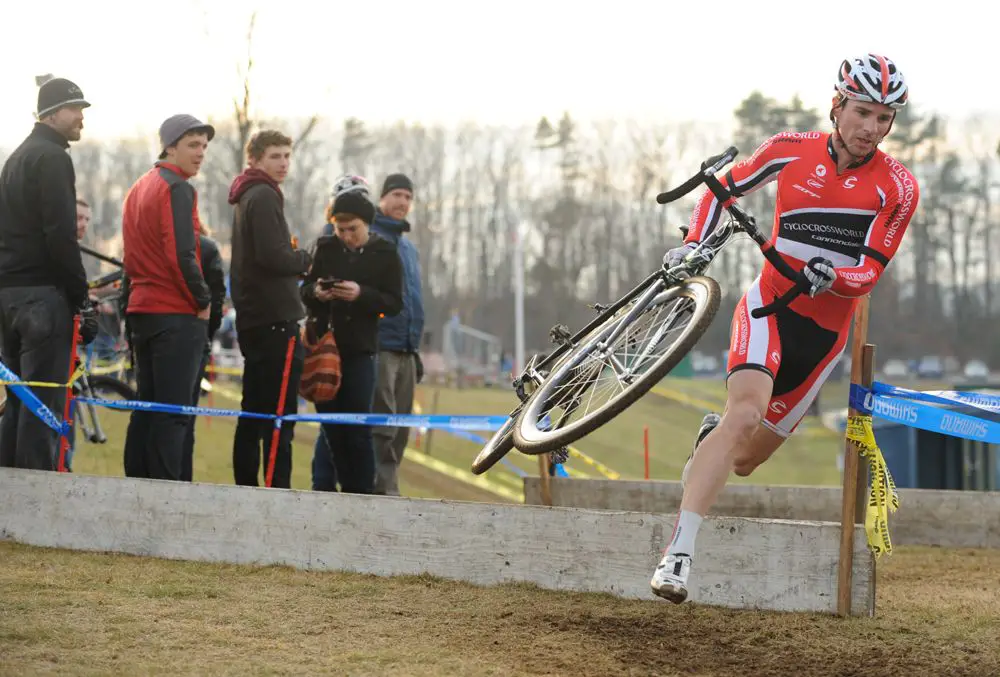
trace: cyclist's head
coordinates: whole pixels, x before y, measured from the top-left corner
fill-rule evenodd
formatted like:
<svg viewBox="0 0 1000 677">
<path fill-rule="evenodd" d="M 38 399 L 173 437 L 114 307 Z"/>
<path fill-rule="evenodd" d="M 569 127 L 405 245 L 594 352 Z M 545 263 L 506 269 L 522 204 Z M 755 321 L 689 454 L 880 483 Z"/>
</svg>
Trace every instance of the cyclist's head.
<svg viewBox="0 0 1000 677">
<path fill-rule="evenodd" d="M 840 99 L 883 104 L 896 110 L 906 105 L 908 97 L 908 89 L 902 74 L 893 61 L 885 57 L 869 53 L 862 57 L 844 60 L 841 65 L 835 87 Z"/>
<path fill-rule="evenodd" d="M 889 58 L 869 53 L 862 57 L 843 60 L 838 75 L 830 116 L 835 128 L 845 142 L 848 136 L 859 136 L 878 144 L 891 128 L 897 110 L 906 105 L 908 97 L 908 88 L 898 67 Z"/>
</svg>

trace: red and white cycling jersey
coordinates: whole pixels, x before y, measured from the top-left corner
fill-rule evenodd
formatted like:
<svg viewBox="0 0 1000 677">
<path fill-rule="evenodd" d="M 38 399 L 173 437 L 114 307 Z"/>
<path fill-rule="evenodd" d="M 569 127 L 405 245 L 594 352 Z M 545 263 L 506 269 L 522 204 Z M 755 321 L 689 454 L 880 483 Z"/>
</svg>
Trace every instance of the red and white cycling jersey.
<svg viewBox="0 0 1000 677">
<path fill-rule="evenodd" d="M 831 134 L 817 132 L 783 132 L 770 138 L 750 157 L 734 166 L 726 175 L 724 183 L 737 197 L 751 193 L 774 180 L 778 182 L 772 242 L 795 271 L 816 255 L 831 260 L 838 276 L 831 290 L 816 297 L 800 296 L 789 306 L 793 312 L 813 319 L 822 327 L 838 333 L 846 330 L 858 298 L 870 292 L 896 251 L 917 205 L 919 192 L 915 178 L 901 163 L 879 150 L 839 175 Z M 706 189 L 692 215 L 686 242 L 699 242 L 717 226 L 723 210 L 714 195 Z M 761 276 L 762 293 L 777 298 L 793 285 L 769 263 L 765 263 Z"/>
<path fill-rule="evenodd" d="M 733 167 L 723 182 L 739 198 L 777 179 L 778 185 L 772 243 L 793 269 L 800 270 L 808 260 L 819 255 L 832 261 L 838 276 L 830 290 L 813 298 L 800 295 L 789 307 L 765 318 L 752 318 L 751 311 L 773 302 L 794 284 L 768 263 L 740 301 L 733 318 L 728 366 L 729 373 L 748 368 L 762 370 L 773 378 L 772 394 L 763 424 L 782 437 L 792 434 L 845 349 L 849 323 L 858 298 L 870 292 L 896 251 L 918 202 L 918 185 L 909 171 L 894 159 L 878 150 L 861 162 L 838 175 L 835 151 L 829 133 L 780 133 L 761 145 L 751 157 Z M 701 241 L 717 226 L 723 211 L 713 193 L 705 191 L 692 216 L 686 242 Z"/>
</svg>

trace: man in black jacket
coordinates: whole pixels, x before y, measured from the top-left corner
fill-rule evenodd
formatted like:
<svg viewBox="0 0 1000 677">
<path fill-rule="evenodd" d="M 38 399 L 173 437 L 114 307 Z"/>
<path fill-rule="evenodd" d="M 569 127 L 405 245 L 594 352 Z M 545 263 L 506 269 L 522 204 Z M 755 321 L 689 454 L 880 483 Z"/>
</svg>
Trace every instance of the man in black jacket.
<svg viewBox="0 0 1000 677">
<path fill-rule="evenodd" d="M 0 328 L 3 362 L 24 380 L 65 382 L 70 366 L 74 313 L 81 316 L 81 337 L 84 343 L 92 342 L 97 332 L 97 316 L 88 303 L 87 280 L 76 235 L 76 206 L 75 171 L 67 150 L 71 141 L 79 141 L 83 124 L 83 110 L 89 106 L 77 84 L 57 77 L 41 85 L 38 96 L 37 121 L 31 133 L 7 160 L 0 175 Z M 58 434 L 34 415 L 22 409 L 21 402 L 14 396 L 8 402 L 0 429 L 0 466 L 55 470 L 57 464 Z M 65 388 L 36 388 L 36 394 L 51 411 L 61 418 L 65 401 Z"/>
<path fill-rule="evenodd" d="M 293 141 L 280 131 L 264 130 L 254 135 L 247 144 L 248 168 L 233 181 L 228 202 L 234 205 L 231 266 L 231 294 L 236 313 L 238 340 L 244 359 L 242 411 L 272 414 L 277 410 L 289 339 L 296 338 L 283 412 L 286 416 L 297 413 L 297 395 L 305 354 L 298 340 L 298 324 L 305 314 L 299 294 L 298 280 L 310 269 L 311 257 L 306 251 L 298 250 L 293 242 L 283 211 L 283 196 L 280 187 L 288 172 Z M 274 425 L 271 420 L 240 417 L 234 438 L 233 461 L 235 484 L 256 486 L 263 455 L 265 478 L 268 470 L 270 446 Z M 273 487 L 290 488 L 292 462 L 291 452 L 294 424 L 285 422 L 281 429 L 272 481 Z"/>
</svg>

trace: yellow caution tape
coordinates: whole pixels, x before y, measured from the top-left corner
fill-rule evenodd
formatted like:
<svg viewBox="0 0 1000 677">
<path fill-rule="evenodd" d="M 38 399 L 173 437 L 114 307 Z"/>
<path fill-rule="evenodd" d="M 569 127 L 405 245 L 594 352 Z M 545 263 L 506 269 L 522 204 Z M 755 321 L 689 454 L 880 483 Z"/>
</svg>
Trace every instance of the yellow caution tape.
<svg viewBox="0 0 1000 677">
<path fill-rule="evenodd" d="M 71 386 L 86 372 L 82 364 L 77 367 L 68 383 L 58 383 L 38 381 L 14 381 L 0 380 L 0 384 L 7 386 L 21 386 L 45 388 L 67 388 Z"/>
<path fill-rule="evenodd" d="M 570 456 L 578 459 L 589 465 L 609 479 L 615 480 L 620 479 L 621 475 L 613 470 L 574 447 L 570 446 L 568 449 Z"/>
<path fill-rule="evenodd" d="M 243 368 L 233 367 L 227 367 L 211 365 L 206 366 L 206 373 L 212 373 L 229 375 L 242 376 L 244 372 Z"/>
<path fill-rule="evenodd" d="M 888 524 L 888 513 L 897 511 L 899 504 L 898 494 L 893 480 L 875 440 L 872 425 L 872 416 L 854 415 L 849 417 L 847 427 L 847 438 L 855 444 L 860 454 L 868 460 L 872 485 L 865 518 L 865 528 L 869 547 L 877 559 L 882 553 L 891 553 L 892 548 Z"/>
</svg>

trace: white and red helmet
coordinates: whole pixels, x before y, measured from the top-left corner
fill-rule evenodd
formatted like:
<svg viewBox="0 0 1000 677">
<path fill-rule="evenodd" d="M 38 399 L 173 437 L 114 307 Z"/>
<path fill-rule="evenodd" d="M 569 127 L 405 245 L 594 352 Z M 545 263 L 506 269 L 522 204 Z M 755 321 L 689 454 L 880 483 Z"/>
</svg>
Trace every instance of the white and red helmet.
<svg viewBox="0 0 1000 677">
<path fill-rule="evenodd" d="M 884 104 L 895 109 L 901 108 L 906 105 L 908 97 L 908 88 L 900 71 L 893 61 L 883 56 L 869 53 L 859 58 L 848 59 L 842 62 L 835 88 L 846 99 Z"/>
<path fill-rule="evenodd" d="M 362 176 L 349 174 L 340 177 L 331 188 L 330 195 L 331 200 L 344 193 L 361 193 L 370 200 L 370 186 L 366 179 Z"/>
</svg>

